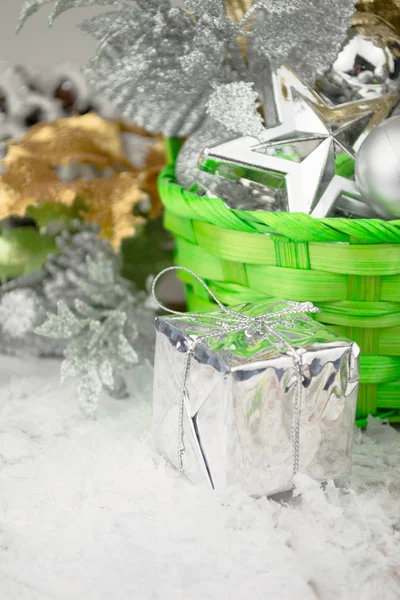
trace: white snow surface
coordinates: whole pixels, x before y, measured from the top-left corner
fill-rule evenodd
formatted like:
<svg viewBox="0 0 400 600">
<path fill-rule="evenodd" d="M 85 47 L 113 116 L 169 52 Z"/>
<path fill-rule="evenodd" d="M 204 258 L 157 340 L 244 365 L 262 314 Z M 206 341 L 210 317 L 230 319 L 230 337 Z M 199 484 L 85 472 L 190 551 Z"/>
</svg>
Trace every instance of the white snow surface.
<svg viewBox="0 0 400 600">
<path fill-rule="evenodd" d="M 72 383 L 60 386 L 58 361 L 0 357 L 0 600 L 295 600 L 400 599 L 400 432 L 373 419 L 366 432 L 356 432 L 353 478 L 322 488 L 307 478 L 298 476 L 298 495 L 274 499 L 246 497 L 233 491 L 221 495 L 192 485 L 158 456 L 151 444 L 151 367 L 132 369 L 130 385 L 131 397 L 124 401 L 103 397 L 96 422 L 81 416 Z"/>
</svg>

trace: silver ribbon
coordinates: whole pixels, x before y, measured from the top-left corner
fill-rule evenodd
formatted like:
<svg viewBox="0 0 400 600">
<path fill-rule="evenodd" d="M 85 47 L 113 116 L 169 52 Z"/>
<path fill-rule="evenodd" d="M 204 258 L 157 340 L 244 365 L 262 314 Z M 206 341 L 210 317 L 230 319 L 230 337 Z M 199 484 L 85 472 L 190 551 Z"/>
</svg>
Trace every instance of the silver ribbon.
<svg viewBox="0 0 400 600">
<path fill-rule="evenodd" d="M 158 274 L 152 283 L 152 296 L 157 305 L 163 310 L 169 313 L 184 317 L 189 320 L 194 320 L 206 317 L 220 329 L 208 335 L 196 337 L 189 346 L 186 354 L 181 386 L 179 402 L 178 433 L 178 469 L 184 474 L 183 459 L 185 453 L 184 434 L 184 417 L 185 403 L 188 399 L 187 381 L 189 376 L 191 361 L 197 345 L 210 339 L 221 338 L 227 335 L 243 331 L 250 338 L 256 333 L 268 338 L 272 346 L 281 352 L 284 347 L 284 352 L 292 357 L 297 379 L 294 405 L 293 409 L 291 429 L 293 460 L 293 476 L 299 471 L 300 421 L 303 389 L 302 356 L 276 328 L 280 325 L 293 325 L 294 319 L 290 319 L 293 315 L 320 312 L 311 302 L 285 302 L 287 308 L 275 312 L 253 317 L 226 307 L 218 299 L 203 280 L 187 267 L 173 266 L 165 269 Z M 185 313 L 170 309 L 162 304 L 158 299 L 156 293 L 156 286 L 161 277 L 169 272 L 179 270 L 185 271 L 195 278 L 206 290 L 219 307 L 221 313 Z"/>
</svg>

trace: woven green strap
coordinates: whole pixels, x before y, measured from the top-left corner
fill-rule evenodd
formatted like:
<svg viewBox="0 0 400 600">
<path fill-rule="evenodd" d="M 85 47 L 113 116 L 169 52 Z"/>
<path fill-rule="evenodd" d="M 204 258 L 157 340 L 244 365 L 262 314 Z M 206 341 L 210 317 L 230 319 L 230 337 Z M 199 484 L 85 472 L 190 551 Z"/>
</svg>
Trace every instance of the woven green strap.
<svg viewBox="0 0 400 600">
<path fill-rule="evenodd" d="M 331 327 L 342 336 L 355 340 L 361 348 L 361 383 L 358 407 L 358 424 L 363 425 L 369 412 L 395 421 L 400 415 L 400 221 L 385 222 L 380 220 L 316 219 L 304 214 L 268 213 L 230 210 L 219 198 L 201 198 L 184 190 L 175 182 L 173 168 L 166 168 L 161 175 L 159 184 L 161 196 L 166 207 L 164 224 L 176 235 L 177 247 L 176 262 L 191 269 L 204 278 L 221 301 L 229 305 L 245 302 L 255 302 L 266 297 L 280 296 L 289 300 L 312 301 L 323 310 L 316 318 Z M 187 295 L 190 310 L 209 310 L 213 308 L 202 289 L 188 282 Z"/>
<path fill-rule="evenodd" d="M 360 219 L 354 220 L 342 218 L 335 218 L 315 219 L 308 215 L 300 213 L 283 213 L 244 211 L 230 210 L 220 198 L 201 198 L 185 190 L 177 184 L 174 178 L 174 167 L 168 166 L 162 172 L 159 179 L 159 190 L 165 206 L 171 212 L 191 220 L 202 221 L 213 224 L 226 229 L 236 231 L 278 234 L 296 242 L 347 242 L 351 239 L 373 244 L 388 243 L 400 243 L 400 220 L 386 222 L 378 219 Z"/>
<path fill-rule="evenodd" d="M 174 165 L 176 161 L 179 151 L 182 145 L 182 140 L 179 138 L 169 138 L 165 140 L 165 149 L 167 164 Z"/>
</svg>

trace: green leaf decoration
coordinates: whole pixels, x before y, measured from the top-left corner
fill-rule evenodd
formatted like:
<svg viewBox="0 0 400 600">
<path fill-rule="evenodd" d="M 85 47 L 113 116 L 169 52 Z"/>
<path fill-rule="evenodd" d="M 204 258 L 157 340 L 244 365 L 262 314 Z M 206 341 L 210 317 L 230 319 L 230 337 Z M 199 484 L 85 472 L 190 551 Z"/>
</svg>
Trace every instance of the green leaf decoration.
<svg viewBox="0 0 400 600">
<path fill-rule="evenodd" d="M 349 156 L 345 153 L 340 153 L 335 160 L 335 168 L 337 174 L 343 177 L 349 178 L 353 176 L 355 172 L 355 161 Z"/>
<path fill-rule="evenodd" d="M 12 229 L 3 229 L 0 233 L 0 281 L 4 282 L 8 279 L 15 278 L 32 272 L 43 267 L 49 255 L 55 253 L 59 253 L 54 236 L 41 234 L 37 229 L 28 227 L 23 227 Z"/>
<path fill-rule="evenodd" d="M 145 289 L 147 279 L 151 276 L 154 276 L 165 268 L 171 265 L 173 258 L 173 251 L 174 243 L 171 234 L 163 228 L 162 217 L 153 220 L 149 220 L 137 234 L 135 237 L 125 239 L 122 244 L 121 250 L 123 263 L 121 272 L 122 276 L 135 283 L 139 289 Z"/>
<path fill-rule="evenodd" d="M 80 220 L 82 217 L 82 213 L 88 210 L 88 207 L 86 203 L 83 199 L 77 199 L 72 206 L 67 206 L 60 203 L 43 201 L 31 206 L 27 208 L 26 215 L 34 219 L 38 225 L 39 229 L 45 228 L 45 227 L 54 222 L 58 223 L 65 226 L 76 220 Z"/>
</svg>

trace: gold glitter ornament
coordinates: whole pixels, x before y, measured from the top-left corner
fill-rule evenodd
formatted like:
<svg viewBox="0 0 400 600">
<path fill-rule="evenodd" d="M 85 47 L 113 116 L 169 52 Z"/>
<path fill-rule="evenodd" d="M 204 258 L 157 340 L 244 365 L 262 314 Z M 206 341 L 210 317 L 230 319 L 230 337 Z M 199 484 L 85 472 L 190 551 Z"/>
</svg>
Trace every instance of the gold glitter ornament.
<svg viewBox="0 0 400 600">
<path fill-rule="evenodd" d="M 360 13 L 366 13 L 374 15 L 382 19 L 388 24 L 393 27 L 398 35 L 400 32 L 400 0 L 362 0 L 356 3 L 356 10 Z"/>
<path fill-rule="evenodd" d="M 51 123 L 41 123 L 34 126 L 17 142 L 11 142 L 3 162 L 5 172 L 0 177 L 0 219 L 13 215 L 24 215 L 28 207 L 42 201 L 60 203 L 71 207 L 77 199 L 83 199 L 87 209 L 81 216 L 85 222 L 97 223 L 100 227 L 102 236 L 108 238 L 116 250 L 124 238 L 133 235 L 138 224 L 143 222 L 143 218 L 134 216 L 133 206 L 150 196 L 151 203 L 150 218 L 161 213 L 161 204 L 155 184 L 155 179 L 165 162 L 162 140 L 154 140 L 137 128 L 117 121 L 105 120 L 93 113 L 86 115 L 61 119 Z M 143 135 L 149 139 L 145 168 L 139 169 L 128 160 L 121 139 L 121 133 L 133 133 Z M 55 170 L 64 165 L 91 165 L 99 176 L 88 180 L 81 177 L 68 181 L 61 179 Z M 108 176 L 101 176 L 105 169 Z"/>
</svg>

